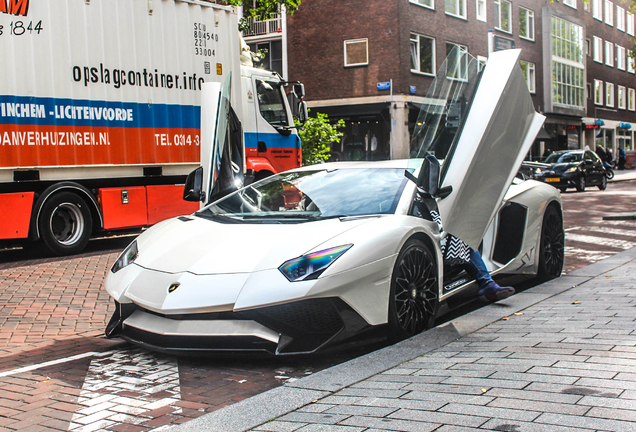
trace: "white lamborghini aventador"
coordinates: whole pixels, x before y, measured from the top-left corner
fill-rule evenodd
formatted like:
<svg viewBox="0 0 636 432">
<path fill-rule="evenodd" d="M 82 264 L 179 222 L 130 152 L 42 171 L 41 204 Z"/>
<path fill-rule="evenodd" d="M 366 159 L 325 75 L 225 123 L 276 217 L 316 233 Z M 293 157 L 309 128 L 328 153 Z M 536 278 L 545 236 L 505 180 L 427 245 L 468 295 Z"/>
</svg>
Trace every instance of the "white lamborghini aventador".
<svg viewBox="0 0 636 432">
<path fill-rule="evenodd" d="M 495 52 L 482 71 L 478 62 L 462 51 L 450 55 L 430 88 L 411 142 L 413 159 L 378 162 L 340 162 L 301 167 L 237 189 L 236 163 L 242 161 L 240 125 L 229 107 L 229 85 L 206 84 L 205 93 L 212 96 L 202 107 L 202 118 L 216 114 L 216 126 L 203 131 L 203 142 L 215 143 L 201 158 L 209 163 L 191 174 L 186 184 L 186 197 L 208 203 L 195 214 L 164 221 L 140 235 L 119 257 L 104 283 L 117 308 L 106 330 L 107 336 L 118 336 L 151 349 L 181 352 L 192 350 L 229 351 L 262 351 L 277 354 L 307 353 L 380 328 L 395 339 L 407 338 L 430 327 L 443 308 L 476 296 L 476 284 L 462 269 L 445 266 L 439 242 L 450 232 L 479 251 L 492 275 L 525 274 L 546 279 L 560 276 L 563 262 L 563 231 L 560 195 L 552 186 L 515 176 L 544 119 L 536 113 L 518 64 L 519 50 Z M 433 218 L 439 213 L 443 229 Z"/>
</svg>

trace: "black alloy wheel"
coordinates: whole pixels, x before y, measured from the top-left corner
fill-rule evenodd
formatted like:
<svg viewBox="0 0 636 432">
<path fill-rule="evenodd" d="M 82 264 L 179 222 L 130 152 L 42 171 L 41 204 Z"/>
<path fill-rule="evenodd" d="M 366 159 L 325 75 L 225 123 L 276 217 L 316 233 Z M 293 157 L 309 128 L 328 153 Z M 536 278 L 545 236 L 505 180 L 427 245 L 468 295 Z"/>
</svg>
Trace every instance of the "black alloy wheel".
<svg viewBox="0 0 636 432">
<path fill-rule="evenodd" d="M 585 176 L 581 174 L 577 182 L 576 188 L 578 192 L 582 192 L 585 191 L 586 185 L 586 181 Z"/>
<path fill-rule="evenodd" d="M 439 291 L 437 266 L 430 250 L 423 242 L 417 239 L 410 239 L 404 246 L 397 258 L 392 275 L 389 303 L 389 323 L 390 339 L 395 340 L 401 340 L 415 335 L 433 326 L 439 305 Z"/>
<path fill-rule="evenodd" d="M 598 186 L 598 189 L 602 191 L 606 189 L 607 187 L 607 177 L 603 176 L 601 180 L 601 182 Z"/>
<path fill-rule="evenodd" d="M 560 276 L 563 268 L 564 258 L 564 237 L 563 220 L 561 212 L 555 206 L 551 206 L 547 208 L 543 218 L 541 233 L 541 240 L 539 254 L 539 266 L 537 276 L 538 280 L 545 281 L 556 278 Z"/>
</svg>

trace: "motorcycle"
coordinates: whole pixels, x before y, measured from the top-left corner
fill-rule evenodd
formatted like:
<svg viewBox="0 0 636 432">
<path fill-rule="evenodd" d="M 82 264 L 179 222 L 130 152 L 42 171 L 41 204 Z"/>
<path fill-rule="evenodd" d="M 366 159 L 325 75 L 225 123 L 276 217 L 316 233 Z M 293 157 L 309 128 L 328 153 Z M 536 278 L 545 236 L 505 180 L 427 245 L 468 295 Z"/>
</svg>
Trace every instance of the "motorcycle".
<svg viewBox="0 0 636 432">
<path fill-rule="evenodd" d="M 611 165 L 607 162 L 604 162 L 605 174 L 608 180 L 613 178 L 614 176 L 614 172 Z"/>
</svg>

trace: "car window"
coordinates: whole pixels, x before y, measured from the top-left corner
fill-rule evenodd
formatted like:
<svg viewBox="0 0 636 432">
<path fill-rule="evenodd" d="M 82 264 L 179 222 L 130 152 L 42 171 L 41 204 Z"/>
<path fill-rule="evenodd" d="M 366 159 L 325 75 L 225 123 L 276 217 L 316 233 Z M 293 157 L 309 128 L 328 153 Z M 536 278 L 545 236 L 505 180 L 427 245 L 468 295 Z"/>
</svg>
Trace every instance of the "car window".
<svg viewBox="0 0 636 432">
<path fill-rule="evenodd" d="M 594 152 L 590 151 L 585 151 L 585 158 L 591 160 L 596 163 L 596 162 L 600 162 L 600 160 L 596 154 Z"/>
<path fill-rule="evenodd" d="M 293 222 L 340 216 L 353 216 L 394 213 L 407 181 L 403 169 L 383 168 L 352 168 L 346 169 L 319 170 L 291 172 L 275 175 L 241 189 L 211 204 L 196 214 L 203 216 L 225 216 L 244 221 L 259 221 L 263 219 Z"/>
<path fill-rule="evenodd" d="M 548 156 L 545 161 L 547 163 L 564 163 L 579 162 L 582 160 L 583 156 L 582 152 L 567 152 L 563 153 L 553 153 Z"/>
</svg>

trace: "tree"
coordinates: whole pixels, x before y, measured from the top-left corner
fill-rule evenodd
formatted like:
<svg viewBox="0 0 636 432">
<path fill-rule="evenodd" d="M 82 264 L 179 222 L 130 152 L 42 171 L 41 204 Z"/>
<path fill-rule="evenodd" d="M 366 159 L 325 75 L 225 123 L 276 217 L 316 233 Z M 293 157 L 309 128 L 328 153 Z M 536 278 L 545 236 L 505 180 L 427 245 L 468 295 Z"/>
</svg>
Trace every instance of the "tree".
<svg viewBox="0 0 636 432">
<path fill-rule="evenodd" d="M 281 6 L 285 7 L 286 13 L 291 14 L 297 10 L 302 0 L 226 0 L 225 3 L 229 5 L 238 6 L 242 6 L 244 11 L 244 16 L 239 23 L 239 30 L 242 31 L 246 30 L 248 25 L 246 19 L 247 18 L 256 18 L 260 20 L 270 19 L 273 14 L 279 13 Z"/>
<path fill-rule="evenodd" d="M 332 143 L 335 144 L 339 143 L 343 133 L 336 130 L 345 126 L 344 120 L 340 119 L 335 125 L 330 124 L 328 120 L 328 115 L 323 113 L 317 113 L 316 117 L 310 117 L 302 126 L 298 123 L 295 124 L 298 128 L 298 132 L 302 142 L 302 161 L 303 165 L 310 165 L 325 162 L 329 157 Z"/>
</svg>

